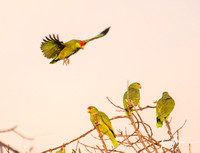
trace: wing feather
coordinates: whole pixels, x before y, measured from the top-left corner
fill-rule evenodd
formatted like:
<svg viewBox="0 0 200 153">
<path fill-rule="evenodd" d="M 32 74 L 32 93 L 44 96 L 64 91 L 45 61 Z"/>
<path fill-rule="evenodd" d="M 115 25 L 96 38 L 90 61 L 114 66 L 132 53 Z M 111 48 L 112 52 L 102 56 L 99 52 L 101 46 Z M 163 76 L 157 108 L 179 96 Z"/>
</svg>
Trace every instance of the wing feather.
<svg viewBox="0 0 200 153">
<path fill-rule="evenodd" d="M 50 58 L 54 58 L 58 56 L 61 51 L 65 46 L 63 42 L 59 40 L 59 36 L 54 34 L 52 35 L 49 34 L 48 38 L 46 35 L 44 40 L 43 38 L 43 41 L 41 45 L 41 49 L 45 57 Z"/>
<path fill-rule="evenodd" d="M 114 138 L 115 136 L 115 134 L 111 124 L 110 120 L 106 114 L 102 112 L 99 112 L 100 115 L 102 120 L 104 123 L 110 130 L 113 134 Z"/>
</svg>

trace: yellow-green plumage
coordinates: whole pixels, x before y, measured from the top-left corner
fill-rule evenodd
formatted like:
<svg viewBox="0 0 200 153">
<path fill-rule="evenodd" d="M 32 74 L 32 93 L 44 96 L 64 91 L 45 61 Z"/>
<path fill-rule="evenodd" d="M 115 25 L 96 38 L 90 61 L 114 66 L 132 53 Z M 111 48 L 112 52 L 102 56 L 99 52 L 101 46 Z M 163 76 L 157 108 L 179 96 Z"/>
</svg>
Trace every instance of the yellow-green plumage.
<svg viewBox="0 0 200 153">
<path fill-rule="evenodd" d="M 89 108 L 88 106 L 88 111 L 90 114 L 90 119 L 94 127 L 96 127 L 96 124 L 98 125 L 98 128 L 101 133 L 107 135 L 110 139 L 111 141 L 115 148 L 116 146 L 117 148 L 118 144 L 115 138 L 116 137 L 112 126 L 110 120 L 106 114 L 100 111 L 95 107 L 94 106 L 90 106 Z M 96 121 L 97 123 L 95 124 Z"/>
<path fill-rule="evenodd" d="M 128 91 L 128 98 L 127 95 L 127 90 L 124 94 L 123 99 L 123 103 L 126 113 L 126 115 L 132 115 L 133 111 L 133 107 L 132 103 L 136 106 L 140 107 L 140 93 L 139 88 L 140 90 L 141 86 L 139 83 L 135 82 L 133 83 L 130 85 L 129 84 Z"/>
<path fill-rule="evenodd" d="M 85 45 L 90 41 L 97 39 L 106 35 L 108 32 L 110 28 L 111 27 L 109 27 L 96 36 L 90 39 L 87 39 L 82 41 L 77 39 L 73 39 L 65 43 L 64 44 L 61 40 L 60 42 L 58 35 L 50 35 L 44 39 L 41 45 L 41 49 L 45 57 L 49 59 L 54 59 L 49 63 L 52 64 L 53 64 L 60 60 L 64 60 L 69 58 L 72 55 L 79 51 L 79 50 L 84 48 L 84 44 Z"/>
<path fill-rule="evenodd" d="M 61 148 L 60 150 L 56 151 L 56 153 L 66 153 L 65 148 Z"/>
<path fill-rule="evenodd" d="M 76 40 L 75 39 L 68 41 L 69 42 L 63 44 L 64 46 L 64 47 L 56 57 L 56 58 L 51 61 L 50 63 L 53 64 L 60 60 L 63 60 L 70 57 L 70 56 L 74 54 L 80 50 L 80 46 L 76 45 L 77 44 L 79 43 L 79 40 Z"/>
<path fill-rule="evenodd" d="M 158 128 L 163 126 L 163 122 L 165 118 L 167 120 L 175 105 L 175 103 L 173 99 L 168 93 L 169 92 L 163 92 L 162 98 L 159 99 L 157 103 L 156 110 L 156 118 L 157 122 L 156 125 Z"/>
</svg>

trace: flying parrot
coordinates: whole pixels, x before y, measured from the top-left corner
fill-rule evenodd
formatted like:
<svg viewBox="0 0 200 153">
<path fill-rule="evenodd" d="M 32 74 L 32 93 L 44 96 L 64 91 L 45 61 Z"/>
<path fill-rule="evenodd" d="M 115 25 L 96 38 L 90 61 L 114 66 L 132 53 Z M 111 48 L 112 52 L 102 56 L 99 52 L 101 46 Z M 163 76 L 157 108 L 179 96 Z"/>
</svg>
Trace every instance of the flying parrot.
<svg viewBox="0 0 200 153">
<path fill-rule="evenodd" d="M 134 104 L 134 105 L 139 107 L 140 109 L 140 93 L 139 89 L 141 89 L 141 87 L 140 83 L 136 82 L 132 83 L 130 86 L 129 84 L 128 91 L 128 97 L 127 96 L 127 90 L 124 94 L 123 98 L 123 102 L 126 113 L 126 115 L 132 115 L 133 111 L 133 106 L 132 103 Z M 129 101 L 128 101 L 127 97 L 128 99 L 129 97 Z M 132 102 L 131 104 L 130 101 L 131 102 Z M 128 110 L 129 108 L 129 112 Z"/>
<path fill-rule="evenodd" d="M 93 106 L 89 106 L 91 107 L 88 107 L 88 113 L 90 113 L 90 119 L 94 127 L 96 127 L 95 121 L 96 123 L 97 121 L 98 128 L 101 133 L 101 134 L 105 134 L 106 135 L 110 138 L 111 141 L 115 148 L 116 146 L 117 148 L 118 144 L 115 138 L 116 137 L 110 121 L 108 117 L 104 112 L 98 111 L 99 110 L 95 107 Z"/>
<path fill-rule="evenodd" d="M 162 98 L 159 99 L 157 103 L 156 110 L 156 118 L 157 122 L 156 124 L 157 128 L 158 128 L 163 126 L 163 124 L 164 119 L 167 120 L 175 105 L 175 103 L 171 96 L 167 93 L 169 92 L 163 92 Z"/>
<path fill-rule="evenodd" d="M 59 36 L 57 35 L 49 35 L 49 37 L 46 36 L 41 45 L 41 49 L 45 57 L 49 59 L 54 59 L 49 63 L 52 64 L 53 64 L 60 60 L 63 60 L 63 64 L 69 64 L 69 57 L 77 52 L 81 49 L 84 49 L 84 47 L 88 42 L 101 37 L 105 36 L 108 32 L 110 28 L 109 26 L 107 29 L 106 29 L 96 36 L 90 39 L 83 40 L 73 39 L 65 43 L 59 40 Z"/>
</svg>

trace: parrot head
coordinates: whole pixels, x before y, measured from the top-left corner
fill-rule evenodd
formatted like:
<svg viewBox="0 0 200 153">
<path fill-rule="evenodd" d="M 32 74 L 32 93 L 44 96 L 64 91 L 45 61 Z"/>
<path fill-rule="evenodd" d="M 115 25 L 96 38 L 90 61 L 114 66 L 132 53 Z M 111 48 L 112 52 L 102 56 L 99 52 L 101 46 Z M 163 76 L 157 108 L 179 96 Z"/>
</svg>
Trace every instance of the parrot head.
<svg viewBox="0 0 200 153">
<path fill-rule="evenodd" d="M 97 108 L 93 106 L 89 106 L 88 109 L 88 113 L 94 113 L 98 111 L 98 109 Z"/>
<path fill-rule="evenodd" d="M 130 88 L 141 89 L 142 88 L 140 84 L 141 83 L 135 82 L 133 83 L 128 87 Z"/>
<path fill-rule="evenodd" d="M 85 45 L 83 41 L 79 40 L 76 44 L 76 47 L 79 48 L 84 49 L 84 45 Z"/>
<path fill-rule="evenodd" d="M 171 96 L 167 93 L 169 92 L 163 92 L 162 98 L 165 99 L 171 98 Z"/>
</svg>

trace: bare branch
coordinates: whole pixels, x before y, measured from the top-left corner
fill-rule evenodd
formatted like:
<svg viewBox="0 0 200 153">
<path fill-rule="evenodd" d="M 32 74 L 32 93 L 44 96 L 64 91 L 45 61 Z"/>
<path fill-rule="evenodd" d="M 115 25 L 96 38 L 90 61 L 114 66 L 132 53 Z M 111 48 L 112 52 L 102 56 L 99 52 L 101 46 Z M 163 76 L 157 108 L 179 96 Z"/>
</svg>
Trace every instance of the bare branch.
<svg viewBox="0 0 200 153">
<path fill-rule="evenodd" d="M 56 147 L 52 149 L 48 149 L 48 150 L 41 152 L 44 153 L 56 150 L 60 148 L 62 148 L 62 146 L 65 146 L 70 144 L 82 138 L 83 137 L 84 137 L 93 131 L 95 128 L 94 128 L 90 130 L 78 137 L 60 146 Z"/>
<path fill-rule="evenodd" d="M 153 131 L 150 125 L 145 122 L 140 114 L 140 112 L 145 110 L 148 109 L 156 108 L 156 106 L 152 106 L 148 105 L 144 107 L 136 108 L 132 101 L 131 102 L 127 96 L 128 103 L 132 104 L 134 108 L 133 111 L 132 115 L 121 115 L 110 118 L 110 120 L 120 120 L 124 118 L 129 120 L 131 122 L 127 124 L 131 124 L 133 126 L 128 126 L 133 129 L 127 131 L 126 127 L 125 126 L 125 130 L 118 129 L 118 134 L 115 136 L 120 139 L 116 141 L 123 147 L 133 149 L 133 151 L 137 153 L 146 152 L 151 153 L 153 152 L 158 153 L 161 151 L 164 153 L 181 153 L 180 149 L 179 148 L 179 135 L 180 131 L 184 126 L 186 123 L 186 119 L 183 125 L 172 134 L 171 130 L 170 123 L 164 119 L 165 122 L 167 127 L 168 131 L 167 131 L 170 137 L 169 139 L 162 140 L 158 140 L 153 137 Z M 58 147 L 57 147 L 45 151 L 41 153 L 51 152 L 76 141 L 77 141 L 76 147 L 76 151 L 77 149 L 79 144 L 83 146 L 80 147 L 85 147 L 86 151 L 90 153 L 95 152 L 95 153 L 100 151 L 102 153 L 114 153 L 112 152 L 124 153 L 123 151 L 119 151 L 119 147 L 117 148 L 107 149 L 106 144 L 105 142 L 109 139 L 103 139 L 103 135 L 100 131 L 98 127 L 98 121 L 95 121 L 95 126 L 99 135 L 99 137 L 94 137 L 92 134 L 92 137 L 98 141 L 102 141 L 101 142 L 103 146 L 101 149 L 98 145 L 89 146 L 91 145 L 84 144 L 80 142 L 80 139 L 83 138 L 95 129 L 95 128 L 92 129 L 78 137 Z M 121 107 L 112 102 L 108 97 L 106 97 L 109 102 L 115 107 L 119 109 L 124 112 L 124 108 Z M 163 142 L 169 143 L 173 143 L 173 146 L 169 145 L 168 147 L 162 145 Z M 191 143 L 189 146 L 189 153 L 191 153 Z M 177 138 L 177 142 L 174 138 L 174 135 L 177 134 L 176 136 Z M 128 83 L 127 86 L 127 95 L 129 94 L 128 91 Z M 96 115 L 94 115 L 94 119 L 96 120 Z M 130 111 L 129 108 L 128 111 Z"/>
<path fill-rule="evenodd" d="M 10 149 L 12 151 L 15 153 L 19 153 L 19 151 L 18 151 L 6 144 L 0 141 L 0 146 L 3 146 L 7 151 L 8 153 Z"/>
<path fill-rule="evenodd" d="M 138 130 L 136 126 L 133 118 L 131 117 L 133 116 L 129 116 L 129 118 L 134 128 L 135 129 L 139 139 L 140 139 L 140 141 L 148 153 L 151 153 L 149 149 L 147 147 L 143 140 L 141 132 Z"/>
<path fill-rule="evenodd" d="M 10 132 L 16 129 L 18 127 L 16 126 L 13 127 L 8 129 L 2 130 L 0 130 L 0 133 Z"/>
<path fill-rule="evenodd" d="M 175 133 L 174 131 L 174 134 L 172 135 L 174 135 L 180 130 L 184 127 L 187 121 L 186 119 L 182 126 L 178 129 L 177 129 Z"/>
<path fill-rule="evenodd" d="M 109 102 L 114 106 L 122 110 L 123 110 L 125 109 L 121 107 L 116 105 L 107 97 L 106 97 Z"/>
<path fill-rule="evenodd" d="M 78 142 L 85 147 L 88 152 L 93 153 L 91 152 L 86 148 L 90 148 L 96 150 L 97 150 L 99 149 L 94 147 L 81 143 L 82 142 Z"/>
<path fill-rule="evenodd" d="M 24 139 L 29 140 L 31 141 L 35 139 L 36 138 L 30 138 L 25 136 L 17 131 L 16 130 L 17 126 L 15 126 L 13 127 L 8 129 L 2 130 L 0 130 L 0 133 L 12 132 L 16 133 L 16 134 Z"/>
<path fill-rule="evenodd" d="M 15 133 L 24 139 L 28 140 L 32 140 L 31 141 L 35 139 L 36 138 L 30 138 L 25 136 L 18 132 L 14 129 L 13 132 Z"/>
<path fill-rule="evenodd" d="M 189 144 L 189 153 L 191 153 L 191 144 Z"/>
</svg>

